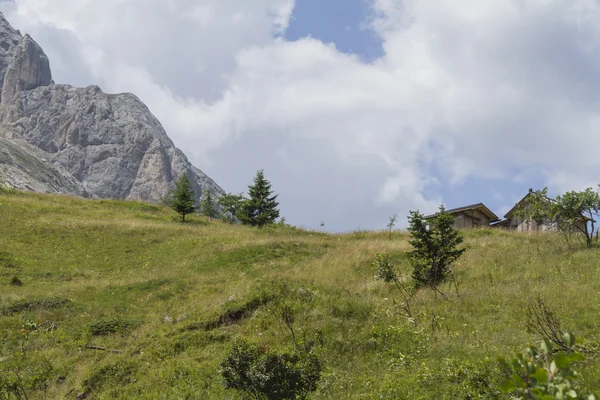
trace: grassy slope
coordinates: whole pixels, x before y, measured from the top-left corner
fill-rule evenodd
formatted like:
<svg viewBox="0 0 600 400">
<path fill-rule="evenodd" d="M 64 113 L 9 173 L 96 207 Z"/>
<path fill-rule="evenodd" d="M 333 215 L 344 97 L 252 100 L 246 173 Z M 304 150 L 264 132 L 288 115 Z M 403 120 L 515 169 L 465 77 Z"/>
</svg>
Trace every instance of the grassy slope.
<svg viewBox="0 0 600 400">
<path fill-rule="evenodd" d="M 599 251 L 567 246 L 561 237 L 550 235 L 531 236 L 487 230 L 465 232 L 467 252 L 457 267 L 460 297 L 450 285 L 441 289 L 449 296 L 445 300 L 428 291 L 420 292 L 416 323 L 399 316 L 393 304 L 394 289 L 374 280 L 374 253 L 390 252 L 407 274 L 410 270 L 404 254 L 409 247 L 406 235 L 397 232 L 391 241 L 385 233 L 323 234 L 283 228 L 256 230 L 193 217 L 190 224 L 178 224 L 169 209 L 146 204 L 114 201 L 92 201 L 34 194 L 0 195 L 0 314 L 0 375 L 15 377 L 17 371 L 25 381 L 51 365 L 46 398 L 73 398 L 84 393 L 90 398 L 236 398 L 236 393 L 224 390 L 218 371 L 220 361 L 235 337 L 244 337 L 277 348 L 290 345 L 290 338 L 271 312 L 273 301 L 243 312 L 258 291 L 303 304 L 296 325 L 297 334 L 311 337 L 320 331 L 326 369 L 318 392 L 311 398 L 478 398 L 493 398 L 498 378 L 496 357 L 512 355 L 539 338 L 525 330 L 527 300 L 541 295 L 560 317 L 563 327 L 586 339 L 588 347 L 594 346 L 600 325 L 598 283 L 600 279 Z M 600 361 L 592 352 L 580 369 L 583 389 L 600 389 Z M 242 310 L 243 318 L 237 321 L 218 320 L 229 310 Z M 20 331 L 29 322 L 57 327 L 53 330 Z M 28 305 L 30 309 L 7 311 L 21 300 L 42 300 Z M 86 349 L 89 344 L 122 351 L 115 353 Z M 24 282 L 22 287 L 9 286 L 9 279 L 16 274 Z M 93 335 L 118 328 L 129 323 L 130 327 L 115 334 Z M 29 398 L 44 398 L 44 390 L 28 391 Z M 67 305 L 50 301 L 58 298 L 71 300 Z"/>
</svg>

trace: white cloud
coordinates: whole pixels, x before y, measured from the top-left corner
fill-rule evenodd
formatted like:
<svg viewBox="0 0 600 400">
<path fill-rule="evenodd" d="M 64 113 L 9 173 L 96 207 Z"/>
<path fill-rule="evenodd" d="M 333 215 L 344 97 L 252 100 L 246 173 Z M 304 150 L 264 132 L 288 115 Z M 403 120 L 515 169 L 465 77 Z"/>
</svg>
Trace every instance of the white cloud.
<svg viewBox="0 0 600 400">
<path fill-rule="evenodd" d="M 255 0 L 241 3 L 234 0 L 205 0 L 201 2 L 188 0 L 109 0 L 101 2 L 94 0 L 78 0 L 75 4 L 70 0 L 20 0 L 14 5 L 4 4 L 0 6 L 14 25 L 31 33 L 42 45 L 49 54 L 53 67 L 58 63 L 59 69 L 54 69 L 55 81 L 79 85 L 98 84 L 107 92 L 133 92 L 143 100 L 164 124 L 172 138 L 181 146 L 200 157 L 205 157 L 208 151 L 223 144 L 235 132 L 234 123 L 223 122 L 223 126 L 215 126 L 213 121 L 225 120 L 228 112 L 226 104 L 220 105 L 214 101 L 227 97 L 230 76 L 236 68 L 236 54 L 248 46 L 269 44 L 273 39 L 273 34 L 280 34 L 285 30 L 293 7 L 293 0 Z M 60 57 L 67 46 L 80 54 L 78 62 L 69 68 L 65 66 L 76 57 Z M 48 40 L 47 32 L 71 38 L 70 42 L 61 44 L 58 39 Z M 85 63 L 87 74 L 81 74 L 81 62 Z M 82 79 L 73 79 L 73 75 L 83 75 Z"/>
<path fill-rule="evenodd" d="M 547 180 L 548 184 L 552 189 L 553 194 L 559 194 L 573 190 L 584 190 L 587 188 L 597 188 L 599 183 L 594 173 L 588 174 L 576 174 L 562 170 L 554 173 L 547 173 Z"/>
<path fill-rule="evenodd" d="M 322 218 L 333 229 L 347 229 L 353 226 L 376 227 L 390 214 L 417 207 L 430 212 L 441 200 L 440 192 L 452 185 L 461 185 L 473 177 L 511 182 L 517 176 L 546 176 L 546 182 L 565 188 L 576 182 L 593 181 L 600 162 L 596 154 L 600 144 L 600 96 L 595 89 L 600 79 L 600 6 L 595 0 L 373 0 L 373 28 L 383 39 L 384 56 L 369 64 L 310 37 L 291 43 L 279 37 L 287 27 L 293 7 L 293 0 L 103 0 L 21 0 L 14 6 L 0 5 L 18 28 L 31 32 L 49 53 L 59 82 L 78 82 L 91 76 L 108 91 L 132 91 L 141 97 L 165 125 L 171 137 L 202 168 L 210 165 L 218 181 L 232 191 L 243 190 L 249 172 L 264 166 L 282 195 L 282 206 L 293 222 L 315 226 Z"/>
</svg>

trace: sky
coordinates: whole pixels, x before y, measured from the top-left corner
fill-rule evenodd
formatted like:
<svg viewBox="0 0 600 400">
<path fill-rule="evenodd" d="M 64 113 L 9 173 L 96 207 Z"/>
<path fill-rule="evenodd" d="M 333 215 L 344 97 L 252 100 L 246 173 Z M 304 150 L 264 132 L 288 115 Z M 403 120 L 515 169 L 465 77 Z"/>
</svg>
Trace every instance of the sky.
<svg viewBox="0 0 600 400">
<path fill-rule="evenodd" d="M 226 0 L 19 0 L 0 2 L 0 9 L 15 27 L 37 39 L 50 58 L 55 82 L 79 86 L 98 85 L 107 93 L 132 92 L 142 99 L 163 124 L 172 140 L 193 162 L 229 193 L 245 192 L 257 170 L 262 169 L 279 195 L 281 213 L 289 224 L 341 233 L 361 229 L 384 229 L 390 215 L 399 214 L 398 227 L 405 226 L 409 210 L 431 213 L 442 203 L 449 208 L 482 202 L 501 216 L 531 189 L 548 186 L 551 195 L 598 185 L 600 156 L 600 3 L 595 0 Z"/>
</svg>

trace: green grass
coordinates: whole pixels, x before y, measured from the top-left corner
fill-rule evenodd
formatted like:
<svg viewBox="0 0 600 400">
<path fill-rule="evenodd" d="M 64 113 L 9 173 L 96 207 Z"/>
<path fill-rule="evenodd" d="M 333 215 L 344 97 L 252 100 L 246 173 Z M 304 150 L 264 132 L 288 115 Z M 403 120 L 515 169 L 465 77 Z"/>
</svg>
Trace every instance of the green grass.
<svg viewBox="0 0 600 400">
<path fill-rule="evenodd" d="M 322 354 L 325 368 L 318 390 L 311 399 L 433 399 L 506 398 L 495 390 L 501 378 L 497 357 L 510 357 L 541 338 L 526 330 L 527 304 L 540 295 L 557 314 L 565 330 L 573 331 L 587 348 L 586 361 L 577 366 L 582 391 L 600 390 L 600 360 L 596 351 L 600 320 L 600 250 L 586 250 L 581 242 L 568 244 L 558 235 L 529 235 L 491 230 L 465 231 L 467 251 L 456 267 L 459 294 L 451 284 L 442 287 L 445 298 L 425 289 L 418 293 L 413 319 L 404 318 L 395 304 L 399 298 L 393 287 L 375 280 L 374 254 L 387 251 L 404 274 L 409 274 L 407 235 L 395 231 L 391 240 L 386 232 L 357 232 L 344 235 L 332 235 L 289 228 L 250 229 L 194 216 L 184 225 L 172 211 L 161 206 L 134 202 L 82 200 L 68 197 L 2 192 L 0 196 L 0 396 L 4 387 L 22 382 L 27 398 L 148 399 L 198 398 L 237 399 L 237 393 L 224 390 L 218 365 L 235 339 L 242 337 L 280 350 L 291 345 L 291 334 L 274 313 L 280 303 L 292 304 L 296 310 L 295 335 L 314 341 Z M 10 285 L 15 276 L 23 286 Z"/>
</svg>

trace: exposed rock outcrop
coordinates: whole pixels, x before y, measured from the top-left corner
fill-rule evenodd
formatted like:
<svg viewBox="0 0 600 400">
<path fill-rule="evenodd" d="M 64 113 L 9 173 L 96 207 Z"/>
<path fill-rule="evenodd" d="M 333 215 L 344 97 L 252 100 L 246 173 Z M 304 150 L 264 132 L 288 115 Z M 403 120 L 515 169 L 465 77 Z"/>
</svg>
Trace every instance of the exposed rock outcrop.
<svg viewBox="0 0 600 400">
<path fill-rule="evenodd" d="M 17 47 L 21 45 L 22 37 L 19 31 L 13 29 L 3 15 L 0 12 L 0 91 L 3 86 L 5 74 L 12 60 Z"/>
<path fill-rule="evenodd" d="M 47 159 L 45 153 L 22 140 L 11 140 L 0 138 L 0 181 L 18 189 L 27 190 L 43 193 L 59 193 L 72 194 L 83 197 L 90 197 L 90 195 L 76 179 L 60 165 L 53 164 Z"/>
<path fill-rule="evenodd" d="M 5 73 L 0 101 L 3 99 L 9 102 L 17 93 L 53 83 L 50 68 L 49 60 L 40 47 L 29 35 L 25 35 L 14 53 Z"/>
<path fill-rule="evenodd" d="M 97 86 L 78 88 L 53 83 L 48 59 L 39 45 L 28 35 L 22 37 L 19 32 L 14 30 L 0 12 L 0 74 L 2 93 L 0 100 L 0 137 L 10 140 L 24 140 L 40 150 L 46 164 L 62 167 L 55 171 L 66 171 L 65 180 L 75 179 L 81 188 L 76 189 L 71 185 L 63 190 L 50 185 L 56 191 L 97 197 L 157 201 L 172 187 L 174 180 L 185 172 L 190 176 L 198 199 L 204 190 L 211 190 L 217 197 L 224 192 L 215 182 L 198 169 L 192 166 L 184 154 L 174 146 L 160 123 L 149 110 L 136 96 L 129 94 L 112 95 L 103 93 Z M 31 181 L 39 181 L 43 176 L 33 176 Z M 0 141 L 0 147 L 5 146 L 8 141 Z M 41 185 L 28 185 L 33 190 Z"/>
</svg>

